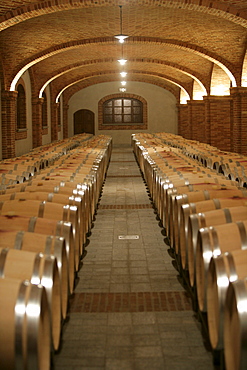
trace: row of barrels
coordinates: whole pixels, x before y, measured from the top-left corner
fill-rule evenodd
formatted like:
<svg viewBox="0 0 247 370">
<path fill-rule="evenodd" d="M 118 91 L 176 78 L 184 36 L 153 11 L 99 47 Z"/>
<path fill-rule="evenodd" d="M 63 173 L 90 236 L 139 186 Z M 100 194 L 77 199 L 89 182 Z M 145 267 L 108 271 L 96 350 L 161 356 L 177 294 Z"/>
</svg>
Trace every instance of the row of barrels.
<svg viewBox="0 0 247 370">
<path fill-rule="evenodd" d="M 222 173 L 226 177 L 232 180 L 235 180 L 239 182 L 241 186 L 247 187 L 247 161 L 246 156 L 238 153 L 229 152 L 220 150 L 219 149 L 208 144 L 199 142 L 194 140 L 188 140 L 183 138 L 176 135 L 164 133 L 155 134 L 155 138 L 160 140 L 164 143 L 174 147 L 180 148 L 185 155 L 197 160 L 201 164 L 206 167 L 208 167 L 217 170 L 217 172 Z"/>
<path fill-rule="evenodd" d="M 0 192 L 0 294 L 1 298 L 0 313 L 0 359 L 1 369 L 20 369 L 41 370 L 50 369 L 54 353 L 60 348 L 63 324 L 69 312 L 69 297 L 73 293 L 77 274 L 82 264 L 87 238 L 90 233 L 111 155 L 112 142 L 110 137 L 105 135 L 94 136 L 85 141 L 85 135 L 82 135 L 82 141 L 80 145 L 80 137 L 75 138 L 76 145 L 66 144 L 65 139 L 61 145 L 63 155 L 58 156 L 46 166 L 38 170 L 26 181 L 5 186 Z"/>
<path fill-rule="evenodd" d="M 58 159 L 65 154 L 75 147 L 85 145 L 93 139 L 93 135 L 85 133 L 71 138 L 53 142 L 43 146 L 34 148 L 29 152 L 18 157 L 7 159 L 1 161 L 0 174 L 0 189 L 4 189 L 7 186 L 13 184 L 22 183 L 30 179 L 42 169 L 51 165 Z"/>
<path fill-rule="evenodd" d="M 155 207 L 166 236 L 165 241 L 170 247 L 170 251 L 176 260 L 179 270 L 192 294 L 196 309 L 205 321 L 208 336 L 213 352 L 222 354 L 221 367 L 230 370 L 243 370 L 247 368 L 246 342 L 247 332 L 247 192 L 245 187 L 240 186 L 239 182 L 231 180 L 215 169 L 199 164 L 197 159 L 190 155 L 185 155 L 182 149 L 175 146 L 167 145 L 154 135 L 150 134 L 134 134 L 132 138 L 133 149 L 150 192 Z"/>
</svg>

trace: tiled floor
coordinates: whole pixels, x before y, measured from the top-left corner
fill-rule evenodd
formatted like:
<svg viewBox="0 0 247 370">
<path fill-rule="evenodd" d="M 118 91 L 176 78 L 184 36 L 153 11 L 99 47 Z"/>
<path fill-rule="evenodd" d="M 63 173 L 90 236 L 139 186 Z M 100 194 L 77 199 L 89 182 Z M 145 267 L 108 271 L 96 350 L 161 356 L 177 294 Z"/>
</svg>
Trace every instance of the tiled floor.
<svg viewBox="0 0 247 370">
<path fill-rule="evenodd" d="M 87 254 L 83 261 L 74 295 L 71 300 L 68 320 L 63 329 L 61 351 L 53 357 L 55 370 L 104 370 L 214 370 L 212 354 L 206 349 L 201 331 L 201 326 L 193 311 L 190 298 L 181 283 L 177 271 L 174 267 L 153 209 L 145 186 L 131 148 L 118 147 L 113 149 L 112 157 L 94 225 L 87 248 Z"/>
</svg>

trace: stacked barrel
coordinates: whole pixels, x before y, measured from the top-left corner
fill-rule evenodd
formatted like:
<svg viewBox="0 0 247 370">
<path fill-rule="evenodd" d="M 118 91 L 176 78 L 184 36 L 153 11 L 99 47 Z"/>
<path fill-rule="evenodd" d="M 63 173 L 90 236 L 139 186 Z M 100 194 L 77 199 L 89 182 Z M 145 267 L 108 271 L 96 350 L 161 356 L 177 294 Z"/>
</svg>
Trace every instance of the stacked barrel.
<svg viewBox="0 0 247 370">
<path fill-rule="evenodd" d="M 153 134 L 145 133 L 132 135 L 132 144 L 135 155 L 148 188 L 165 236 L 165 241 L 170 247 L 169 252 L 175 258 L 178 269 L 191 294 L 196 312 L 206 330 L 213 354 L 214 361 L 219 362 L 222 369 L 233 370 L 247 369 L 247 213 L 247 191 L 246 187 L 247 157 L 234 153 L 223 152 L 209 145 L 188 140 L 172 134 L 160 133 Z"/>
<path fill-rule="evenodd" d="M 18 368 L 44 370 L 50 368 L 53 353 L 60 348 L 62 327 L 69 310 L 69 297 L 74 292 L 75 279 L 82 264 L 87 238 L 90 233 L 111 155 L 111 137 L 104 135 L 93 136 L 84 133 L 69 139 L 47 145 L 36 149 L 22 157 L 0 162 L 0 170 L 3 174 L 0 195 L 0 294 L 1 298 L 0 313 L 0 357 L 1 369 L 14 369 Z M 29 172 L 29 176 L 24 177 L 24 172 Z"/>
</svg>

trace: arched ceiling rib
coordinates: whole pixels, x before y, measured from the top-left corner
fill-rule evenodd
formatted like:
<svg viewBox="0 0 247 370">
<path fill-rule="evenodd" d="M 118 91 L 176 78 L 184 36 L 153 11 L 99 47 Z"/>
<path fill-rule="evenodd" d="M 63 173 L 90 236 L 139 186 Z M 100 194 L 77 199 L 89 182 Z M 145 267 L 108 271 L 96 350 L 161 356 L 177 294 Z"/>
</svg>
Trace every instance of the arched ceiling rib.
<svg viewBox="0 0 247 370">
<path fill-rule="evenodd" d="M 100 84 L 108 82 L 115 82 L 116 80 L 114 76 L 101 75 L 99 76 L 93 76 L 90 78 L 86 78 L 82 80 L 75 84 L 73 84 L 66 89 L 63 94 L 65 95 L 65 100 L 68 101 L 71 96 L 82 89 L 93 85 Z M 146 75 L 144 81 L 143 74 L 132 74 L 133 81 L 138 82 L 144 82 L 156 85 L 169 91 L 178 99 L 180 94 L 180 88 L 175 84 L 169 81 L 164 79 L 160 79 L 158 76 L 154 76 Z"/>
<path fill-rule="evenodd" d="M 57 0 L 51 0 L 48 2 L 33 0 L 19 0 L 18 3 L 8 0 L 2 0 L 0 8 L 0 20 L 1 26 L 0 30 L 13 26 L 13 25 L 31 18 L 37 17 L 41 15 L 66 10 L 77 9 L 83 7 L 91 7 L 93 2 L 84 0 L 60 0 L 58 5 Z M 158 6 L 163 7 L 177 9 L 188 9 L 205 13 L 206 13 L 227 19 L 246 28 L 247 10 L 246 0 L 239 0 L 234 2 L 230 0 L 215 0 L 211 2 L 199 0 L 192 0 L 188 2 L 187 0 L 165 0 L 156 2 Z M 94 5 L 98 7 L 109 5 L 127 5 L 131 3 L 137 6 L 136 1 L 124 0 L 120 2 L 117 0 L 99 0 L 94 2 Z M 138 5 L 145 6 L 149 6 L 154 4 L 153 0 L 138 1 Z"/>
<path fill-rule="evenodd" d="M 172 81 L 178 81 L 179 85 L 193 86 L 193 80 L 197 81 L 209 92 L 211 74 L 214 63 L 223 69 L 231 80 L 233 87 L 235 82 L 240 86 L 242 66 L 246 50 L 247 22 L 247 1 L 232 2 L 227 0 L 209 1 L 192 0 L 156 1 L 131 1 L 123 0 L 123 31 L 130 36 L 123 48 L 124 55 L 129 61 L 126 67 L 130 71 L 146 71 L 142 80 L 153 78 L 160 79 L 165 76 Z M 119 1 L 98 0 L 94 3 L 82 0 L 52 0 L 48 1 L 22 0 L 15 2 L 8 0 L 2 0 L 0 7 L 0 57 L 4 70 L 1 74 L 5 76 L 4 87 L 8 90 L 14 77 L 20 71 L 20 75 L 28 68 L 32 68 L 37 92 L 49 79 L 56 90 L 68 86 L 72 80 L 78 79 L 78 83 L 86 75 L 96 80 L 95 75 L 101 71 L 105 78 L 112 80 L 112 73 L 118 79 L 117 73 L 119 66 L 116 61 L 121 55 L 121 47 L 112 36 L 119 33 Z"/>
</svg>

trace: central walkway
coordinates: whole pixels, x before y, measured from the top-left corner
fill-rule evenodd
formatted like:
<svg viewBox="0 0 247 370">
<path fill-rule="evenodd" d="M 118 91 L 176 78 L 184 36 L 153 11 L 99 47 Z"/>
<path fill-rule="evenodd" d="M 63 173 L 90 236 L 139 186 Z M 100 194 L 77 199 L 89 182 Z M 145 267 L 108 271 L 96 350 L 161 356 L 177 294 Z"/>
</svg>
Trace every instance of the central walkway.
<svg viewBox="0 0 247 370">
<path fill-rule="evenodd" d="M 188 294 L 180 283 L 178 273 L 174 267 L 153 209 L 131 147 L 114 147 L 96 218 L 83 263 L 76 288 L 70 304 L 69 319 L 63 329 L 61 352 L 55 355 L 54 362 L 56 370 L 77 370 L 81 369 L 122 370 L 214 370 L 212 355 L 204 346 L 200 324 L 196 318 Z"/>
</svg>

